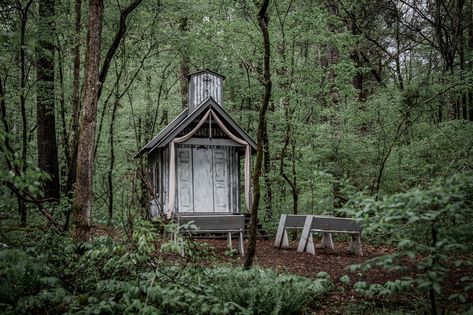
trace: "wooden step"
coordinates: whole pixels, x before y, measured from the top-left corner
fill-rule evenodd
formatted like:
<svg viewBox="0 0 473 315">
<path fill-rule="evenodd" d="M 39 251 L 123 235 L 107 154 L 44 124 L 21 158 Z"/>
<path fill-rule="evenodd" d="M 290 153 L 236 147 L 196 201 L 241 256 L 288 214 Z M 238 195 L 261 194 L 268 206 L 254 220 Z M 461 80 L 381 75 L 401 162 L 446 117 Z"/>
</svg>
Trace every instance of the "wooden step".
<svg viewBox="0 0 473 315">
<path fill-rule="evenodd" d="M 257 231 L 258 239 L 267 240 L 271 239 L 270 238 L 266 230 L 264 229 L 262 224 L 258 222 L 257 223 Z M 249 213 L 244 213 L 245 219 L 245 233 L 244 237 L 247 238 L 248 238 L 249 231 L 251 218 L 251 214 Z"/>
<path fill-rule="evenodd" d="M 197 234 L 192 236 L 192 238 L 199 239 L 227 239 L 227 233 L 206 233 L 204 234 Z M 271 238 L 270 237 L 266 230 L 264 229 L 262 224 L 258 222 L 257 225 L 257 239 L 264 240 L 268 240 Z M 243 213 L 245 217 L 245 225 L 244 238 L 248 239 L 249 235 L 250 222 L 251 218 L 251 214 L 247 213 Z"/>
</svg>

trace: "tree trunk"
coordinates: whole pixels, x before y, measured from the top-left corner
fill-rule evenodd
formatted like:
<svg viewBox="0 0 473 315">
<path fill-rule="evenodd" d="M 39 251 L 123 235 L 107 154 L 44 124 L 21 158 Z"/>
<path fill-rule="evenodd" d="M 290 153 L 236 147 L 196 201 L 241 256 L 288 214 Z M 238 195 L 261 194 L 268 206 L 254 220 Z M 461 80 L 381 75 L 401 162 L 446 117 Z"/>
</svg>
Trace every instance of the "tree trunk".
<svg viewBox="0 0 473 315">
<path fill-rule="evenodd" d="M 79 134 L 80 102 L 80 47 L 81 39 L 80 41 L 81 25 L 81 10 L 82 0 L 75 0 L 75 24 L 74 28 L 75 38 L 75 45 L 73 49 L 74 60 L 73 71 L 72 94 L 72 116 L 71 127 L 72 139 L 70 145 L 70 161 L 66 185 L 66 194 L 71 194 L 73 190 L 73 186 L 76 178 L 77 158 L 77 148 L 79 140 Z"/>
<path fill-rule="evenodd" d="M 64 79 L 64 58 L 62 50 L 60 47 L 57 47 L 58 59 L 57 57 L 58 63 L 59 87 L 60 91 L 59 110 L 60 115 L 61 135 L 61 141 L 65 158 L 66 165 L 66 170 L 68 170 L 70 165 L 70 158 L 69 135 L 68 128 L 66 118 L 66 101 Z"/>
<path fill-rule="evenodd" d="M 20 19 L 20 107 L 22 123 L 22 149 L 21 160 L 24 161 L 21 171 L 25 171 L 26 167 L 25 168 L 28 150 L 28 126 L 26 110 L 26 84 L 27 80 L 26 71 L 26 26 L 28 18 L 28 14 L 29 8 L 32 4 L 32 0 L 29 0 L 23 9 L 19 2 L 20 7 L 18 8 Z M 25 226 L 27 222 L 27 212 L 26 205 L 22 199 L 18 197 L 18 208 L 20 216 L 20 225 Z"/>
<path fill-rule="evenodd" d="M 269 140 L 267 130 L 267 126 L 266 121 L 264 125 L 263 136 L 263 141 L 264 159 L 263 163 L 264 169 L 263 168 L 264 184 L 265 192 L 264 196 L 265 214 L 265 219 L 267 220 L 271 219 L 273 214 L 272 203 L 272 193 L 270 176 L 271 166 L 270 153 L 269 144 Z"/>
<path fill-rule="evenodd" d="M 188 86 L 189 64 L 189 57 L 184 48 L 181 52 L 180 73 L 181 96 L 182 105 L 181 106 L 182 110 L 186 109 L 188 105 Z M 188 31 L 188 18 L 184 16 L 181 20 L 179 29 L 183 35 Z"/>
<path fill-rule="evenodd" d="M 55 118 L 55 87 L 54 58 L 55 52 L 54 45 L 55 21 L 54 23 L 55 9 L 55 0 L 45 0 L 39 2 L 39 18 L 37 38 L 38 38 L 36 50 L 37 80 L 37 137 L 38 167 L 51 177 L 45 181 L 44 190 L 44 197 L 49 198 L 55 198 L 59 199 L 60 195 L 59 176 L 59 167 L 56 137 Z"/>
<path fill-rule="evenodd" d="M 327 62 L 326 66 L 330 68 L 327 71 L 327 80 L 329 87 L 329 95 L 330 104 L 327 105 L 335 108 L 334 113 L 329 115 L 327 118 L 331 128 L 333 129 L 332 133 L 334 138 L 332 142 L 333 156 L 332 154 L 333 165 L 332 174 L 334 178 L 332 189 L 333 201 L 333 208 L 340 208 L 342 204 L 341 199 L 342 201 L 340 182 L 342 175 L 341 171 L 340 158 L 338 157 L 339 143 L 338 136 L 339 132 L 338 129 L 340 124 L 338 116 L 338 112 L 340 101 L 340 95 L 336 87 L 336 81 L 337 75 L 334 69 L 331 67 L 339 62 L 339 52 L 337 48 L 330 43 L 327 47 Z M 338 0 L 327 0 L 326 5 L 328 14 L 333 18 L 338 17 Z M 328 28 L 331 33 L 338 33 L 337 27 L 334 23 L 329 23 Z"/>
<path fill-rule="evenodd" d="M 296 169 L 297 171 L 296 164 L 296 141 L 293 139 L 291 143 L 291 150 L 292 156 L 291 160 L 292 166 L 292 181 L 293 185 L 291 186 L 293 198 L 293 214 L 297 215 L 298 213 L 298 207 L 299 189 L 297 179 L 297 174 Z"/>
<path fill-rule="evenodd" d="M 8 152 L 5 158 L 7 166 L 10 171 L 14 168 L 10 160 L 14 153 L 13 149 L 10 144 L 10 128 L 7 119 L 6 107 L 6 103 L 5 99 L 6 93 L 3 81 L 0 76 L 0 118 L 5 135 L 3 140 L 5 149 L 3 149 L 3 146 L 0 146 L 0 151 L 3 152 L 4 150 Z M 16 174 L 19 171 L 15 170 Z"/>
<path fill-rule="evenodd" d="M 264 49 L 263 68 L 263 77 L 264 93 L 261 106 L 259 110 L 259 117 L 257 131 L 257 151 L 256 160 L 252 176 L 253 194 L 253 203 L 251 207 L 251 214 L 248 249 L 245 257 L 244 266 L 245 269 L 249 269 L 252 265 L 256 249 L 257 218 L 259 205 L 260 191 L 259 178 L 260 180 L 263 158 L 263 133 L 266 120 L 266 112 L 270 102 L 272 83 L 270 73 L 270 43 L 268 27 L 269 19 L 267 13 L 267 9 L 269 5 L 269 0 L 264 0 L 257 17 L 260 29 L 262 33 Z"/>
<path fill-rule="evenodd" d="M 129 14 L 138 7 L 142 0 L 134 0 L 129 3 L 129 5 L 122 9 L 120 13 L 119 23 L 119 27 L 109 48 L 107 51 L 102 67 L 100 71 L 99 80 L 97 84 L 97 102 L 101 95 L 103 86 L 107 77 L 111 62 L 126 32 L 127 28 L 126 20 Z M 72 152 L 71 157 L 72 163 L 69 174 L 69 180 L 67 186 L 70 192 L 78 175 L 73 173 L 78 169 L 77 162 L 78 154 L 79 136 L 73 138 L 73 143 L 71 147 Z M 80 1 L 76 1 L 76 23 L 75 28 L 77 37 L 80 35 Z M 79 102 L 77 98 L 77 102 L 73 100 L 73 113 L 76 108 L 77 110 L 77 118 L 79 115 Z M 74 71 L 80 69 L 79 64 L 81 59 L 75 59 L 74 64 Z M 79 46 L 76 47 L 75 56 L 78 56 L 79 52 Z M 76 85 L 74 85 L 78 92 L 79 87 L 78 80 Z M 90 0 L 89 2 L 89 8 L 90 6 Z M 76 75 L 75 71 L 73 75 Z M 77 71 L 77 77 L 79 75 Z"/>
<path fill-rule="evenodd" d="M 298 200 L 299 190 L 297 186 L 296 175 L 295 147 L 294 140 L 291 141 L 291 136 L 292 130 L 291 123 L 293 114 L 293 110 L 289 109 L 290 105 L 287 100 L 284 100 L 283 103 L 285 114 L 285 120 L 286 122 L 284 138 L 284 144 L 281 150 L 280 159 L 280 175 L 286 182 L 290 187 L 293 200 L 293 214 L 298 214 Z M 286 174 L 285 169 L 285 162 L 287 154 L 287 150 L 290 143 L 291 145 L 291 151 L 292 179 Z"/>
<path fill-rule="evenodd" d="M 88 14 L 87 41 L 86 55 L 85 59 L 83 109 L 80 125 L 77 160 L 76 183 L 75 193 L 72 210 L 73 214 L 74 231 L 73 236 L 76 241 L 88 241 L 90 237 L 91 211 L 92 203 L 92 193 L 94 157 L 93 155 L 95 136 L 99 82 L 99 75 L 100 53 L 102 21 L 103 5 L 102 0 L 89 0 Z"/>
<path fill-rule="evenodd" d="M 119 23 L 119 27 L 109 48 L 105 57 L 102 67 L 100 71 L 99 79 L 98 92 L 98 97 L 99 99 L 102 92 L 102 89 L 104 84 L 113 58 L 123 38 L 126 33 L 127 27 L 126 23 L 128 15 L 138 7 L 142 0 L 134 0 L 129 3 L 129 5 L 121 10 L 120 14 Z"/>
<path fill-rule="evenodd" d="M 109 168 L 107 176 L 108 192 L 108 212 L 109 216 L 108 220 L 110 225 L 111 225 L 113 217 L 114 196 L 113 195 L 113 172 L 115 159 L 114 146 L 114 128 L 116 113 L 118 107 L 119 97 L 119 89 L 117 83 L 116 90 L 115 101 L 113 105 L 110 126 L 109 130 L 110 150 L 110 161 Z"/>
<path fill-rule="evenodd" d="M 139 207 L 143 209 L 147 209 L 149 200 L 149 195 L 148 186 L 145 179 L 148 178 L 148 173 L 147 175 L 148 169 L 144 162 L 141 158 L 139 165 L 138 173 L 140 178 L 139 183 L 139 198 L 138 203 Z M 143 124 L 140 116 L 138 119 L 138 124 L 136 133 L 137 135 L 137 143 L 142 143 L 142 135 L 144 134 L 143 129 Z"/>
<path fill-rule="evenodd" d="M 468 29 L 467 46 L 467 48 L 469 52 L 473 51 L 473 1 L 470 1 L 468 6 L 467 7 L 467 11 L 466 15 L 470 17 L 470 21 Z M 470 121 L 473 121 L 473 89 L 471 86 L 468 90 L 467 105 L 467 116 Z M 473 70 L 473 62 L 469 62 L 468 65 L 468 70 L 471 74 Z"/>
</svg>

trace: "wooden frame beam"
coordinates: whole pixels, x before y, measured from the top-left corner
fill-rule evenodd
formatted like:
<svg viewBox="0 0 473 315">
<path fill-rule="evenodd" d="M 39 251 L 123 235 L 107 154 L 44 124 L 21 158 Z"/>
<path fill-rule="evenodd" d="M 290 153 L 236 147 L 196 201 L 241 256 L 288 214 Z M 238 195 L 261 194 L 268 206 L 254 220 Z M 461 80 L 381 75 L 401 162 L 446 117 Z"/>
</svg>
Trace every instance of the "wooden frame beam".
<svg viewBox="0 0 473 315">
<path fill-rule="evenodd" d="M 190 145 L 194 145 L 215 146 L 225 146 L 240 147 L 244 148 L 246 146 L 237 143 L 230 139 L 211 138 L 201 138 L 193 137 L 188 140 L 184 142 L 180 143 L 181 144 Z"/>
</svg>

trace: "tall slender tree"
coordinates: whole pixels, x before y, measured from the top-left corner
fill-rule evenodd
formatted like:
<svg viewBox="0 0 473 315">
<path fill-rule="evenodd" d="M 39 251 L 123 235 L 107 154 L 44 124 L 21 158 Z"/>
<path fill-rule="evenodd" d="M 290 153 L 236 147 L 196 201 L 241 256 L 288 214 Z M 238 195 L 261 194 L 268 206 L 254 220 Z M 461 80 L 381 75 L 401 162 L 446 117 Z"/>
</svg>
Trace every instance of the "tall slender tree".
<svg viewBox="0 0 473 315">
<path fill-rule="evenodd" d="M 272 84 L 270 72 L 270 41 L 268 28 L 269 18 L 267 11 L 269 4 L 269 0 L 264 0 L 257 16 L 258 22 L 263 38 L 263 79 L 264 93 L 262 99 L 262 103 L 259 110 L 259 117 L 257 131 L 257 150 L 256 161 L 252 175 L 253 195 L 252 201 L 249 240 L 248 250 L 244 262 L 244 268 L 247 269 L 251 267 L 253 262 L 254 256 L 256 252 L 257 220 L 260 196 L 260 187 L 259 180 L 261 176 L 263 160 L 263 139 L 266 120 L 266 113 L 269 106 L 271 95 Z"/>
<path fill-rule="evenodd" d="M 90 236 L 91 213 L 92 203 L 93 169 L 95 157 L 95 148 L 96 122 L 98 101 L 102 92 L 102 89 L 107 77 L 111 62 L 127 30 L 127 26 L 126 21 L 129 14 L 138 7 L 142 0 L 133 0 L 125 7 L 120 11 L 119 26 L 116 32 L 113 40 L 106 53 L 102 67 L 99 70 L 100 64 L 101 31 L 103 19 L 103 0 L 89 0 L 89 12 L 87 30 L 87 41 L 84 76 L 84 86 L 83 105 L 80 123 L 79 139 L 77 144 L 76 175 L 76 187 L 72 209 L 74 225 L 74 238 L 79 241 L 87 241 Z"/>
<path fill-rule="evenodd" d="M 188 54 L 185 48 L 182 48 L 181 54 L 180 69 L 180 75 L 181 97 L 181 101 L 182 103 L 181 108 L 184 110 L 188 105 L 188 86 L 189 64 L 190 62 Z M 180 24 L 179 29 L 182 35 L 185 35 L 189 30 L 188 22 L 188 18 L 189 17 L 185 16 L 180 19 Z"/>
<path fill-rule="evenodd" d="M 54 44 L 55 22 L 54 24 L 55 6 L 55 0 L 45 0 L 39 2 L 38 10 L 39 16 L 36 51 L 37 79 L 37 137 L 38 165 L 41 170 L 47 173 L 51 178 L 45 182 L 44 191 L 45 197 L 60 198 L 59 171 L 58 152 L 56 139 L 55 116 L 54 57 L 55 53 Z"/>
<path fill-rule="evenodd" d="M 272 191 L 270 175 L 271 169 L 271 160 L 269 139 L 266 121 L 265 123 L 263 133 L 263 143 L 264 155 L 263 166 L 264 188 L 264 197 L 265 215 L 265 219 L 268 220 L 272 218 L 273 214 L 272 195 Z"/>
<path fill-rule="evenodd" d="M 73 236 L 76 241 L 87 241 L 90 237 L 90 231 L 92 200 L 92 187 L 94 159 L 93 154 L 94 150 L 97 108 L 99 92 L 99 73 L 102 21 L 103 19 L 103 0 L 89 0 L 88 9 L 87 35 L 84 80 L 83 109 L 80 121 L 80 125 L 77 160 L 76 181 L 77 186 L 75 190 L 75 194 L 72 208 L 73 214 L 74 231 Z"/>
<path fill-rule="evenodd" d="M 33 1 L 30 0 L 23 6 L 21 1 L 17 0 L 16 4 L 20 20 L 20 47 L 19 51 L 20 67 L 20 99 L 19 97 L 22 125 L 22 135 L 21 137 L 22 141 L 21 159 L 23 163 L 21 172 L 26 170 L 26 161 L 28 153 L 28 126 L 26 104 L 26 90 L 27 82 L 26 59 L 27 53 L 26 44 L 27 46 L 26 37 L 26 29 L 29 11 Z M 24 200 L 17 196 L 18 208 L 20 216 L 20 221 L 21 225 L 26 225 L 27 219 L 27 209 Z"/>
<path fill-rule="evenodd" d="M 77 151 L 79 135 L 78 131 L 79 127 L 80 109 L 80 47 L 81 20 L 82 0 L 75 0 L 75 21 L 74 28 L 75 44 L 73 50 L 74 59 L 73 68 L 72 95 L 72 100 L 71 104 L 72 110 L 71 129 L 72 137 L 70 145 L 70 157 L 68 173 L 66 185 L 66 193 L 72 192 L 74 183 L 76 178 L 77 158 Z"/>
</svg>

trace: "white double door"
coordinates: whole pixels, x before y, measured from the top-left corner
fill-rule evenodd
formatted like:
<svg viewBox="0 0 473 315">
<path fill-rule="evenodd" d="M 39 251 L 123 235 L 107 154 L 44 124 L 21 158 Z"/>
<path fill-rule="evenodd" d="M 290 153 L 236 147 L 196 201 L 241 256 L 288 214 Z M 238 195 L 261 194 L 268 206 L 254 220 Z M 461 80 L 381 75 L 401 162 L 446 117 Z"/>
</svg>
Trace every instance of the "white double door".
<svg viewBox="0 0 473 315">
<path fill-rule="evenodd" d="M 230 201 L 228 152 L 225 148 L 199 146 L 201 147 L 183 147 L 177 148 L 177 172 L 178 184 L 177 182 L 178 208 L 178 212 L 230 212 Z"/>
</svg>

